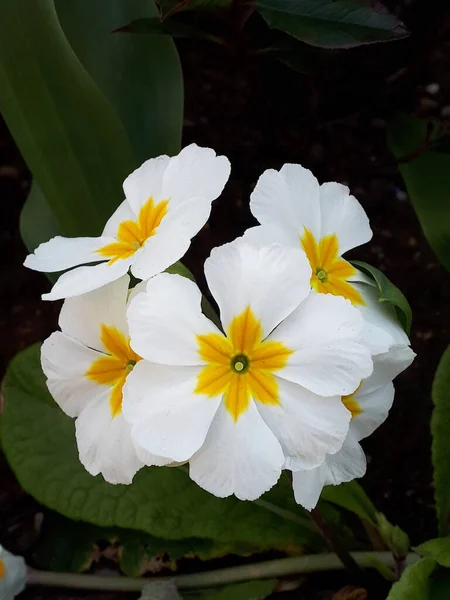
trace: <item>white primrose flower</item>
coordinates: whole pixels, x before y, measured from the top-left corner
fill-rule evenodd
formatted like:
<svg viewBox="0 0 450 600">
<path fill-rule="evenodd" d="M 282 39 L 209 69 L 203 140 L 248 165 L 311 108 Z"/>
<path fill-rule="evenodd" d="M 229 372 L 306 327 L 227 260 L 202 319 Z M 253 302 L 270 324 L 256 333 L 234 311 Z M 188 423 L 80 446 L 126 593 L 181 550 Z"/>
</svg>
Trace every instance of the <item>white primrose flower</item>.
<svg viewBox="0 0 450 600">
<path fill-rule="evenodd" d="M 132 426 L 132 437 L 147 451 L 175 462 L 190 461 L 190 477 L 200 486 L 219 497 L 234 495 L 243 500 L 254 500 L 277 483 L 287 454 L 296 468 L 314 468 L 322 463 L 326 455 L 339 450 L 347 434 L 351 415 L 340 400 L 340 395 L 352 393 L 372 371 L 370 352 L 361 339 L 363 320 L 359 312 L 346 299 L 310 293 L 311 270 L 303 250 L 273 245 L 267 247 L 251 245 L 241 239 L 213 250 L 205 265 L 205 274 L 209 288 L 219 307 L 223 332 L 201 313 L 201 293 L 194 283 L 177 275 L 161 274 L 147 282 L 145 293 L 138 294 L 131 302 L 127 313 L 132 347 L 143 358 L 129 376 L 124 387 L 124 417 Z"/>
<path fill-rule="evenodd" d="M 371 376 L 364 380 L 354 393 L 342 397 L 342 402 L 352 414 L 352 419 L 347 437 L 341 449 L 337 453 L 328 455 L 322 465 L 313 469 L 293 472 L 293 488 L 296 501 L 308 510 L 315 507 L 324 486 L 329 485 L 336 485 L 364 476 L 366 469 L 366 458 L 359 441 L 371 435 L 385 420 L 392 405 L 394 397 L 394 388 L 392 380 L 412 363 L 415 354 L 408 346 L 395 346 L 386 353 L 380 354 L 373 357 L 374 368 Z"/>
<path fill-rule="evenodd" d="M 243 239 L 261 243 L 277 242 L 294 248 L 302 247 L 307 256 L 312 270 L 311 286 L 315 292 L 345 297 L 361 310 L 367 322 L 365 337 L 371 348 L 372 354 L 388 351 L 389 347 L 395 344 L 409 344 L 408 338 L 399 324 L 392 307 L 378 303 L 376 289 L 371 280 L 341 257 L 345 252 L 369 241 L 373 237 L 368 218 L 359 202 L 350 193 L 346 186 L 332 182 L 320 184 L 310 171 L 297 164 L 285 164 L 280 171 L 269 169 L 262 174 L 251 196 L 250 206 L 252 213 L 261 225 L 247 229 Z"/>
<path fill-rule="evenodd" d="M 61 275 L 51 292 L 41 297 L 46 300 L 53 300 L 81 295 L 104 285 L 119 278 L 130 270 L 136 278 L 145 280 L 163 271 L 184 256 L 192 239 L 207 221 L 210 213 L 212 201 L 220 195 L 230 175 L 230 163 L 226 157 L 216 155 L 213 150 L 191 144 L 174 157 L 162 156 L 149 160 L 127 177 L 123 185 L 126 198 L 109 219 L 100 237 L 65 238 L 58 236 L 39 246 L 34 253 L 27 256 L 24 266 L 38 271 L 55 272 L 78 267 Z M 89 266 L 79 266 L 87 263 L 101 263 Z"/>
<path fill-rule="evenodd" d="M 95 475 L 101 473 L 107 482 L 129 484 L 138 470 L 145 465 L 166 465 L 169 461 L 150 455 L 138 446 L 131 437 L 131 427 L 124 419 L 122 412 L 122 389 L 129 374 L 141 358 L 130 347 L 126 314 L 129 280 L 129 276 L 125 275 L 116 281 L 82 296 L 66 300 L 60 313 L 59 324 L 62 331 L 55 332 L 43 343 L 41 351 L 41 361 L 49 390 L 58 404 L 67 415 L 76 418 L 76 438 L 81 462 L 90 474 Z M 139 287 L 131 293 L 138 293 Z"/>
<path fill-rule="evenodd" d="M 22 557 L 14 555 L 9 552 L 0 545 L 0 600 L 12 600 L 25 589 L 27 577 L 27 569 L 25 561 Z"/>
</svg>

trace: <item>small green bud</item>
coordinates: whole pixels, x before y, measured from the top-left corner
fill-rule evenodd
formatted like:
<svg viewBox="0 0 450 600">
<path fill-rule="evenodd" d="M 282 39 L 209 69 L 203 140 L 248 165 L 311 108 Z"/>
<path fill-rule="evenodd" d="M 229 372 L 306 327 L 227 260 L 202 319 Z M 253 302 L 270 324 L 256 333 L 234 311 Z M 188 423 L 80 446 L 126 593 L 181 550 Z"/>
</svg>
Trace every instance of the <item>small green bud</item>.
<svg viewBox="0 0 450 600">
<path fill-rule="evenodd" d="M 396 558 L 401 559 L 405 557 L 409 551 L 410 543 L 408 535 L 398 526 L 393 526 L 382 513 L 377 513 L 376 517 L 378 530 L 383 541 L 392 552 Z"/>
</svg>

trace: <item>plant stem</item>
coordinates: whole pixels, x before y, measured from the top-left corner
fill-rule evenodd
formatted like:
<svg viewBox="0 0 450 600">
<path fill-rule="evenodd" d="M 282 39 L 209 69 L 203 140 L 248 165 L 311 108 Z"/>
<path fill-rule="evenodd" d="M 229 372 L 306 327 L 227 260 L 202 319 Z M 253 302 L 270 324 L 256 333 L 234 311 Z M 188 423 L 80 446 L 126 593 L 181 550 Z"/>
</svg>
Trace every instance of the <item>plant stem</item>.
<svg viewBox="0 0 450 600">
<path fill-rule="evenodd" d="M 233 567 L 224 569 L 172 577 L 136 578 L 45 572 L 28 568 L 28 584 L 67 588 L 106 590 L 113 590 L 125 592 L 138 592 L 142 590 L 143 586 L 151 581 L 173 580 L 180 590 L 197 589 L 217 586 L 257 579 L 261 579 L 342 569 L 344 565 L 340 559 L 333 553 L 326 553 L 288 558 Z M 395 568 L 395 561 L 391 552 L 357 552 L 351 553 L 352 560 L 360 567 L 372 567 L 375 560 L 384 564 L 390 568 Z M 409 553 L 405 559 L 405 566 L 415 563 L 420 557 L 414 553 Z"/>
<path fill-rule="evenodd" d="M 347 549 L 343 546 L 321 514 L 320 510 L 316 507 L 310 511 L 310 516 L 312 520 L 332 551 L 335 552 L 346 568 L 351 572 L 356 573 L 360 571 L 360 567 Z"/>
<path fill-rule="evenodd" d="M 302 517 L 295 513 L 289 510 L 282 508 L 267 501 L 261 499 L 253 500 L 253 504 L 260 506 L 271 512 L 278 515 L 285 519 L 296 523 L 302 527 L 312 531 L 316 532 L 316 527 L 311 523 L 309 519 Z"/>
</svg>

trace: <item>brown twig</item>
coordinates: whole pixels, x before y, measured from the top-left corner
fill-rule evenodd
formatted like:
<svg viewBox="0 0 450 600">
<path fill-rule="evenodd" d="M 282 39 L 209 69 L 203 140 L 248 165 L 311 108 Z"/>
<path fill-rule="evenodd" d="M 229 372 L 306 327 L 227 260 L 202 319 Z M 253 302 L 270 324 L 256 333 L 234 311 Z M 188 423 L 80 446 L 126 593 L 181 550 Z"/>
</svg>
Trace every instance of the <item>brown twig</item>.
<svg viewBox="0 0 450 600">
<path fill-rule="evenodd" d="M 347 569 L 348 570 L 353 573 L 360 573 L 360 568 L 354 559 L 345 547 L 341 543 L 323 517 L 319 509 L 316 507 L 310 512 L 310 516 L 315 525 L 322 536 L 327 543 L 329 547 L 339 558 Z"/>
</svg>

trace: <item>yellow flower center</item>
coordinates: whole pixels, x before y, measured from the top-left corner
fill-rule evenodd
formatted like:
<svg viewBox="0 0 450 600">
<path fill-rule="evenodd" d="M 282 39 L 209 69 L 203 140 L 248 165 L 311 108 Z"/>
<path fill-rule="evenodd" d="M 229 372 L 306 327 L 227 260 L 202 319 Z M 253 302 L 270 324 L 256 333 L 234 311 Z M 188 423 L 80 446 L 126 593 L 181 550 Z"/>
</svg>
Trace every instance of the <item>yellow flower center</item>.
<svg viewBox="0 0 450 600">
<path fill-rule="evenodd" d="M 226 407 L 235 422 L 247 410 L 251 397 L 263 404 L 280 405 L 278 383 L 273 373 L 286 366 L 288 357 L 294 352 L 278 341 L 263 341 L 263 328 L 249 306 L 243 312 L 232 320 L 226 336 L 214 333 L 197 336 L 198 350 L 200 356 L 206 365 L 199 374 L 195 393 L 202 394 L 212 397 L 223 395 Z"/>
<path fill-rule="evenodd" d="M 141 358 L 130 348 L 130 340 L 121 332 L 116 327 L 103 324 L 101 326 L 101 339 L 104 346 L 109 354 L 101 357 L 93 362 L 85 375 L 91 380 L 99 384 L 111 387 L 110 404 L 110 408 L 113 418 L 122 412 L 122 389 L 127 376 L 134 366 Z"/>
<path fill-rule="evenodd" d="M 350 284 L 347 280 L 357 272 L 355 268 L 345 260 L 339 257 L 339 245 L 337 237 L 335 234 L 324 236 L 318 243 L 311 231 L 305 228 L 304 233 L 300 241 L 312 268 L 311 287 L 320 293 L 331 294 L 338 296 L 342 296 L 350 300 L 353 305 L 365 305 L 364 301 L 361 295 L 354 286 Z"/>
<path fill-rule="evenodd" d="M 4 562 L 0 559 L 0 579 L 3 579 L 5 576 L 6 569 L 5 568 Z"/>
<path fill-rule="evenodd" d="M 154 235 L 162 220 L 168 211 L 168 204 L 169 200 L 163 200 L 156 204 L 151 196 L 140 210 L 137 221 L 128 220 L 120 223 L 116 237 L 118 241 L 107 245 L 95 251 L 102 256 L 109 258 L 108 264 L 111 264 L 120 259 L 126 259 L 133 255 L 146 241 L 146 240 Z"/>
<path fill-rule="evenodd" d="M 346 408 L 350 411 L 352 415 L 352 419 L 361 414 L 362 410 L 358 402 L 354 399 L 361 386 L 361 383 L 356 390 L 352 394 L 344 396 L 343 395 L 341 399 Z"/>
</svg>

